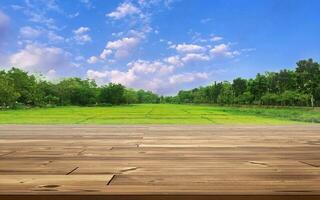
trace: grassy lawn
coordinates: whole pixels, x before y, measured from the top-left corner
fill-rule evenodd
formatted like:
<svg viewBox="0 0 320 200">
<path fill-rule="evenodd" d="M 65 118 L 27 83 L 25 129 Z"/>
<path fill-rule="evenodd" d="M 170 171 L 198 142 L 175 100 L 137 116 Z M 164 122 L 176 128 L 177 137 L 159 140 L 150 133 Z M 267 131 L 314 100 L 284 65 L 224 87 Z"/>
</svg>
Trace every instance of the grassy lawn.
<svg viewBox="0 0 320 200">
<path fill-rule="evenodd" d="M 39 108 L 16 110 L 10 110 L 0 111 L 0 124 L 274 124 L 296 124 L 308 122 L 320 122 L 320 110 L 304 108 L 260 108 L 248 107 L 242 108 L 195 105 L 146 104 L 142 105 L 115 106 L 111 107 L 68 107 L 46 108 Z"/>
</svg>

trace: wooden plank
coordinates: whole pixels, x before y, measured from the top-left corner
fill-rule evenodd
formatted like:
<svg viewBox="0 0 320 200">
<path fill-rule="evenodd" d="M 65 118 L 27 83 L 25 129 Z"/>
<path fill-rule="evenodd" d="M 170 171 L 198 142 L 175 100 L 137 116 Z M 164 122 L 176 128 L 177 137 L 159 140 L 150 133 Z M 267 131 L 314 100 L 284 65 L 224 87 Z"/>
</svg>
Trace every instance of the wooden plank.
<svg viewBox="0 0 320 200">
<path fill-rule="evenodd" d="M 112 198 L 135 199 L 160 199 L 164 197 L 177 199 L 194 195 L 208 199 L 213 196 L 220 199 L 238 199 L 242 197 L 257 199 L 287 198 L 320 199 L 320 126 L 169 126 L 55 126 L 10 126 L 0 125 L 0 199 L 20 198 L 30 196 L 35 198 L 57 199 L 71 195 L 76 199 L 83 199 L 89 196 L 104 199 Z"/>
<path fill-rule="evenodd" d="M 0 193 L 15 194 L 24 193 L 22 194 L 44 192 L 65 193 L 70 192 L 74 193 L 81 192 L 88 192 L 93 191 L 97 192 L 100 190 L 104 190 L 107 184 L 111 179 L 114 175 L 0 175 Z"/>
</svg>

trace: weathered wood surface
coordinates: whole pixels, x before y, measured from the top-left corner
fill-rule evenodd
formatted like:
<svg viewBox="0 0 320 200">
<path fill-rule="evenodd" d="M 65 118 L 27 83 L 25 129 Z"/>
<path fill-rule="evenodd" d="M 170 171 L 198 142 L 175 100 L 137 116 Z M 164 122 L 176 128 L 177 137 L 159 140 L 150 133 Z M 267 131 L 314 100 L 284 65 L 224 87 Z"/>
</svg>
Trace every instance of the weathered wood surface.
<svg viewBox="0 0 320 200">
<path fill-rule="evenodd" d="M 168 199 L 185 199 L 198 196 L 198 199 L 206 199 L 214 197 L 218 199 L 283 199 L 287 197 L 291 199 L 320 199 L 320 126 L 183 126 L 12 126 L 0 126 L 0 199 L 41 199 L 73 197 L 71 199 L 87 199 L 91 197 L 95 199 L 117 198 L 132 199 L 136 197 L 148 199 L 160 199 L 164 197 Z"/>
</svg>

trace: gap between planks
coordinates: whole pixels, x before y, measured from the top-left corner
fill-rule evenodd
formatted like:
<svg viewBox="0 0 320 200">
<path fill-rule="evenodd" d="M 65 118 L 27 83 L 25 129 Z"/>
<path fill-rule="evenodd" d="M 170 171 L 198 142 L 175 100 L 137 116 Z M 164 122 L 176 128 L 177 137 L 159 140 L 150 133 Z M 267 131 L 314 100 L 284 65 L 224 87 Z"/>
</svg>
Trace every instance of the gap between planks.
<svg viewBox="0 0 320 200">
<path fill-rule="evenodd" d="M 66 175 L 69 175 L 78 169 L 80 167 L 75 167 L 75 168 L 68 172 Z"/>
</svg>

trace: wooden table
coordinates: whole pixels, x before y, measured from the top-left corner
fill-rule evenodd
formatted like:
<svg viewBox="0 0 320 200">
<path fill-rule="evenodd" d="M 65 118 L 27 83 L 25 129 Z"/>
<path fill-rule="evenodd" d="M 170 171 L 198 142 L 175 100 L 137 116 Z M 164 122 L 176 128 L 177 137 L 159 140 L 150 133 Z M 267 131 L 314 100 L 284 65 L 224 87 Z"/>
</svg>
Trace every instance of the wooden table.
<svg viewBox="0 0 320 200">
<path fill-rule="evenodd" d="M 75 199 L 127 199 L 217 199 L 221 200 L 240 199 L 282 199 L 320 199 L 320 126 L 312 125 L 281 126 L 149 126 L 25 126 L 4 125 L 0 127 L 0 200 L 13 199 Z"/>
</svg>

